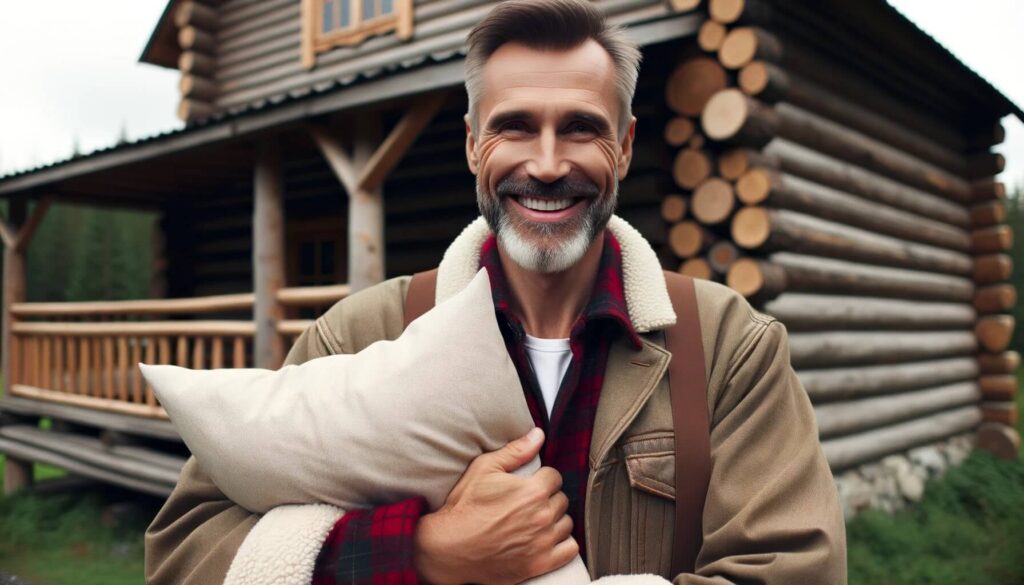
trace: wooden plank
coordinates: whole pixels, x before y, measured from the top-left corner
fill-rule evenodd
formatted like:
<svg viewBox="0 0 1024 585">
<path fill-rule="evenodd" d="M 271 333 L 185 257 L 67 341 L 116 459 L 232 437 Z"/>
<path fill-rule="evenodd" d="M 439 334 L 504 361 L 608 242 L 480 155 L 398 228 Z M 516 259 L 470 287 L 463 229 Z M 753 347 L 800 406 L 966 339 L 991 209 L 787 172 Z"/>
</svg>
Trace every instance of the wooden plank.
<svg viewBox="0 0 1024 585">
<path fill-rule="evenodd" d="M 797 375 L 813 404 L 861 398 L 875 395 L 889 394 L 977 379 L 979 371 L 978 362 L 972 357 L 955 357 L 944 359 L 895 364 L 860 366 L 797 371 Z"/>
<path fill-rule="evenodd" d="M 63 391 L 67 391 L 66 385 L 64 356 L 65 344 L 65 340 L 58 338 L 53 339 L 54 357 L 54 368 L 55 378 L 51 387 L 56 390 Z"/>
<path fill-rule="evenodd" d="M 210 369 L 219 369 L 223 367 L 224 353 L 224 339 L 221 337 L 215 337 L 211 339 L 211 348 Z"/>
<path fill-rule="evenodd" d="M 40 346 L 41 356 L 41 387 L 54 389 L 52 374 L 52 350 L 53 338 L 48 336 L 42 338 Z"/>
<path fill-rule="evenodd" d="M 142 361 L 141 342 L 141 338 L 134 338 L 130 340 L 131 356 L 130 366 L 131 376 L 131 399 L 133 403 L 140 404 L 143 402 L 142 389 L 143 381 L 141 371 L 137 364 Z"/>
<path fill-rule="evenodd" d="M 982 395 L 976 382 L 969 381 L 939 387 L 873 398 L 820 405 L 815 407 L 814 412 L 819 426 L 819 435 L 822 439 L 866 430 L 870 428 L 884 426 L 936 412 L 979 402 Z"/>
<path fill-rule="evenodd" d="M 189 366 L 193 369 L 204 369 L 206 366 L 206 349 L 205 351 L 206 341 L 204 338 L 196 338 L 193 345 L 192 362 Z"/>
<path fill-rule="evenodd" d="M 195 320 L 191 321 L 107 322 L 88 323 L 84 322 L 61 323 L 57 322 L 19 322 L 13 327 L 16 334 L 28 336 L 42 335 L 90 337 L 117 336 L 137 337 L 142 336 L 181 335 L 215 336 L 220 335 L 232 336 L 236 335 L 251 336 L 255 333 L 255 326 L 252 322 L 232 320 L 214 321 Z"/>
<path fill-rule="evenodd" d="M 90 339 L 91 362 L 91 382 L 93 389 L 91 395 L 97 397 L 105 397 L 106 391 L 104 384 L 102 357 L 102 339 L 98 337 L 94 337 Z"/>
<path fill-rule="evenodd" d="M 79 393 L 84 396 L 92 394 L 92 386 L 90 379 L 89 338 L 82 337 L 77 340 L 79 349 L 79 368 L 80 380 Z"/>
<path fill-rule="evenodd" d="M 149 418 L 166 419 L 167 415 L 163 408 L 153 408 L 148 406 L 114 400 L 109 400 L 92 396 L 72 395 L 51 390 L 39 388 L 27 385 L 15 385 L 11 390 L 11 395 L 17 397 L 48 401 L 103 411 Z"/>
<path fill-rule="evenodd" d="M 176 348 L 176 354 L 175 365 L 182 367 L 188 367 L 188 341 L 186 335 L 179 335 L 177 339 Z"/>
<path fill-rule="evenodd" d="M 973 327 L 977 314 L 970 304 L 962 303 L 923 302 L 918 300 L 906 300 L 807 293 L 785 293 L 766 303 L 760 309 L 783 322 L 790 331 L 831 330 L 939 330 L 968 329 Z"/>
<path fill-rule="evenodd" d="M 62 317 L 108 315 L 146 315 L 197 314 L 250 310 L 255 298 L 253 293 L 234 294 L 180 299 L 121 301 L 73 302 L 57 303 L 17 303 L 12 306 L 12 313 L 19 317 Z"/>
<path fill-rule="evenodd" d="M 0 412 L 9 412 L 29 416 L 46 417 L 102 429 L 107 429 L 179 443 L 181 440 L 172 423 L 165 419 L 142 417 L 132 414 L 110 412 L 61 403 L 6 395 L 0 399 Z"/>
<path fill-rule="evenodd" d="M 279 289 L 277 295 L 278 302 L 287 306 L 302 307 L 320 306 L 332 304 L 346 297 L 351 293 L 351 288 L 348 284 L 308 287 L 296 287 Z"/>
<path fill-rule="evenodd" d="M 115 381 L 114 377 L 115 371 L 115 346 L 113 337 L 103 337 L 103 354 L 104 362 L 103 366 L 104 388 L 104 396 L 109 399 L 115 398 Z"/>
<path fill-rule="evenodd" d="M 128 338 L 125 336 L 118 336 L 117 348 L 118 358 L 118 368 L 117 399 L 124 401 L 129 400 L 130 368 L 129 359 Z"/>
<path fill-rule="evenodd" d="M 145 339 L 145 363 L 150 364 L 155 364 L 157 351 L 156 339 L 150 337 Z M 145 382 L 144 392 L 145 396 L 145 402 L 148 406 L 155 407 L 157 403 L 155 395 L 152 386 Z M 139 370 L 137 364 L 134 369 Z"/>
<path fill-rule="evenodd" d="M 246 364 L 245 355 L 245 339 L 242 337 L 235 337 L 234 340 L 232 352 L 232 366 L 235 368 L 244 368 Z"/>
<path fill-rule="evenodd" d="M 447 98 L 447 91 L 426 94 L 417 100 L 363 165 L 357 184 L 358 189 L 372 192 L 380 188 L 384 180 L 401 160 L 407 151 L 433 119 Z"/>
<path fill-rule="evenodd" d="M 79 385 L 77 357 L 78 350 L 77 345 L 77 338 L 71 337 L 66 337 L 65 341 L 68 363 L 68 381 L 67 392 L 72 394 L 76 393 L 80 393 Z"/>
</svg>

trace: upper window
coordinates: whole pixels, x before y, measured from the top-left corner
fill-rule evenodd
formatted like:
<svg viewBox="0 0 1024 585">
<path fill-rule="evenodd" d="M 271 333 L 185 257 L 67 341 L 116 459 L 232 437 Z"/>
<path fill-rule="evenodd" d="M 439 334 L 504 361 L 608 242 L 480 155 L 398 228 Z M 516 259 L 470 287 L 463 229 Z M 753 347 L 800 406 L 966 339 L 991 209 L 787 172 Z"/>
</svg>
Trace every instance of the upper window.
<svg viewBox="0 0 1024 585">
<path fill-rule="evenodd" d="M 385 34 L 394 31 L 399 39 L 408 39 L 412 34 L 413 0 L 302 0 L 303 34 L 302 60 L 305 67 L 314 67 L 317 54 L 338 46 L 358 44 L 370 36 Z"/>
</svg>

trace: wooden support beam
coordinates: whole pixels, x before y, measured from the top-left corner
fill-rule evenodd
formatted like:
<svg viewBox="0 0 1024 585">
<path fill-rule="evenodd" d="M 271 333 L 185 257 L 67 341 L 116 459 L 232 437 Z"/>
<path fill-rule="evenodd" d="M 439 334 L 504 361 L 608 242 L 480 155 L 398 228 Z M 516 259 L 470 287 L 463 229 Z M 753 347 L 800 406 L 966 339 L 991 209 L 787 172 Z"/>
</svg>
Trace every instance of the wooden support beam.
<svg viewBox="0 0 1024 585">
<path fill-rule="evenodd" d="M 277 294 L 285 286 L 284 207 L 283 203 L 284 189 L 280 147 L 272 137 L 258 146 L 254 171 L 253 262 L 253 271 L 255 302 L 253 311 L 256 328 L 254 347 L 255 363 L 257 367 L 273 369 L 280 367 L 284 357 L 283 341 L 277 331 L 277 323 L 284 319 L 284 311 Z"/>
<path fill-rule="evenodd" d="M 356 190 L 358 183 L 358 176 L 352 156 L 341 142 L 333 136 L 330 130 L 325 127 L 317 125 L 310 125 L 306 128 L 334 173 L 348 193 Z"/>
<path fill-rule="evenodd" d="M 434 92 L 421 97 L 396 125 L 363 166 L 358 182 L 358 188 L 367 191 L 374 191 L 380 189 L 386 177 L 395 167 L 422 132 L 427 127 L 448 97 L 445 92 Z"/>
</svg>

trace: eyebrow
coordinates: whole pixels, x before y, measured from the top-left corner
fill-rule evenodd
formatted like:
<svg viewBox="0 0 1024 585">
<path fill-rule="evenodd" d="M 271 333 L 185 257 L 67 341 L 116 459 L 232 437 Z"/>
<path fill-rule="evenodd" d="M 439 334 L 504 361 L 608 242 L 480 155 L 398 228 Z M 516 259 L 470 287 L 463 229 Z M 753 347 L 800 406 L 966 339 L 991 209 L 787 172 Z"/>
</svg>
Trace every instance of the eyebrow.
<svg viewBox="0 0 1024 585">
<path fill-rule="evenodd" d="M 599 133 L 608 133 L 611 128 L 611 124 L 604 116 L 581 110 L 573 110 L 568 112 L 563 116 L 563 120 L 581 120 L 592 125 L 597 129 Z M 487 129 L 492 130 L 499 128 L 506 123 L 517 120 L 532 120 L 534 116 L 529 112 L 525 110 L 512 110 L 494 115 L 487 121 Z"/>
</svg>

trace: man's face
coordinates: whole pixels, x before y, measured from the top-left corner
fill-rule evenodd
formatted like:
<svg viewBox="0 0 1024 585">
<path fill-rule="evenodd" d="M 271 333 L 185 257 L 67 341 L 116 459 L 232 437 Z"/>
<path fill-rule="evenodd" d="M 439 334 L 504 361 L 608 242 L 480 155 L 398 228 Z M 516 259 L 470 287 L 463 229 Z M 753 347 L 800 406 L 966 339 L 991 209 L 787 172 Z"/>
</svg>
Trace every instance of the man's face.
<svg viewBox="0 0 1024 585">
<path fill-rule="evenodd" d="M 635 120 L 631 120 L 623 136 L 617 136 L 621 112 L 616 90 L 614 62 L 605 50 L 592 39 L 580 46 L 566 51 L 540 51 L 515 42 L 500 46 L 483 68 L 482 93 L 477 109 L 479 135 L 474 137 L 467 119 L 467 155 L 471 171 L 476 175 L 478 204 L 504 251 L 518 264 L 529 270 L 548 273 L 563 271 L 578 262 L 615 210 L 618 182 L 626 174 L 631 157 Z"/>
</svg>

